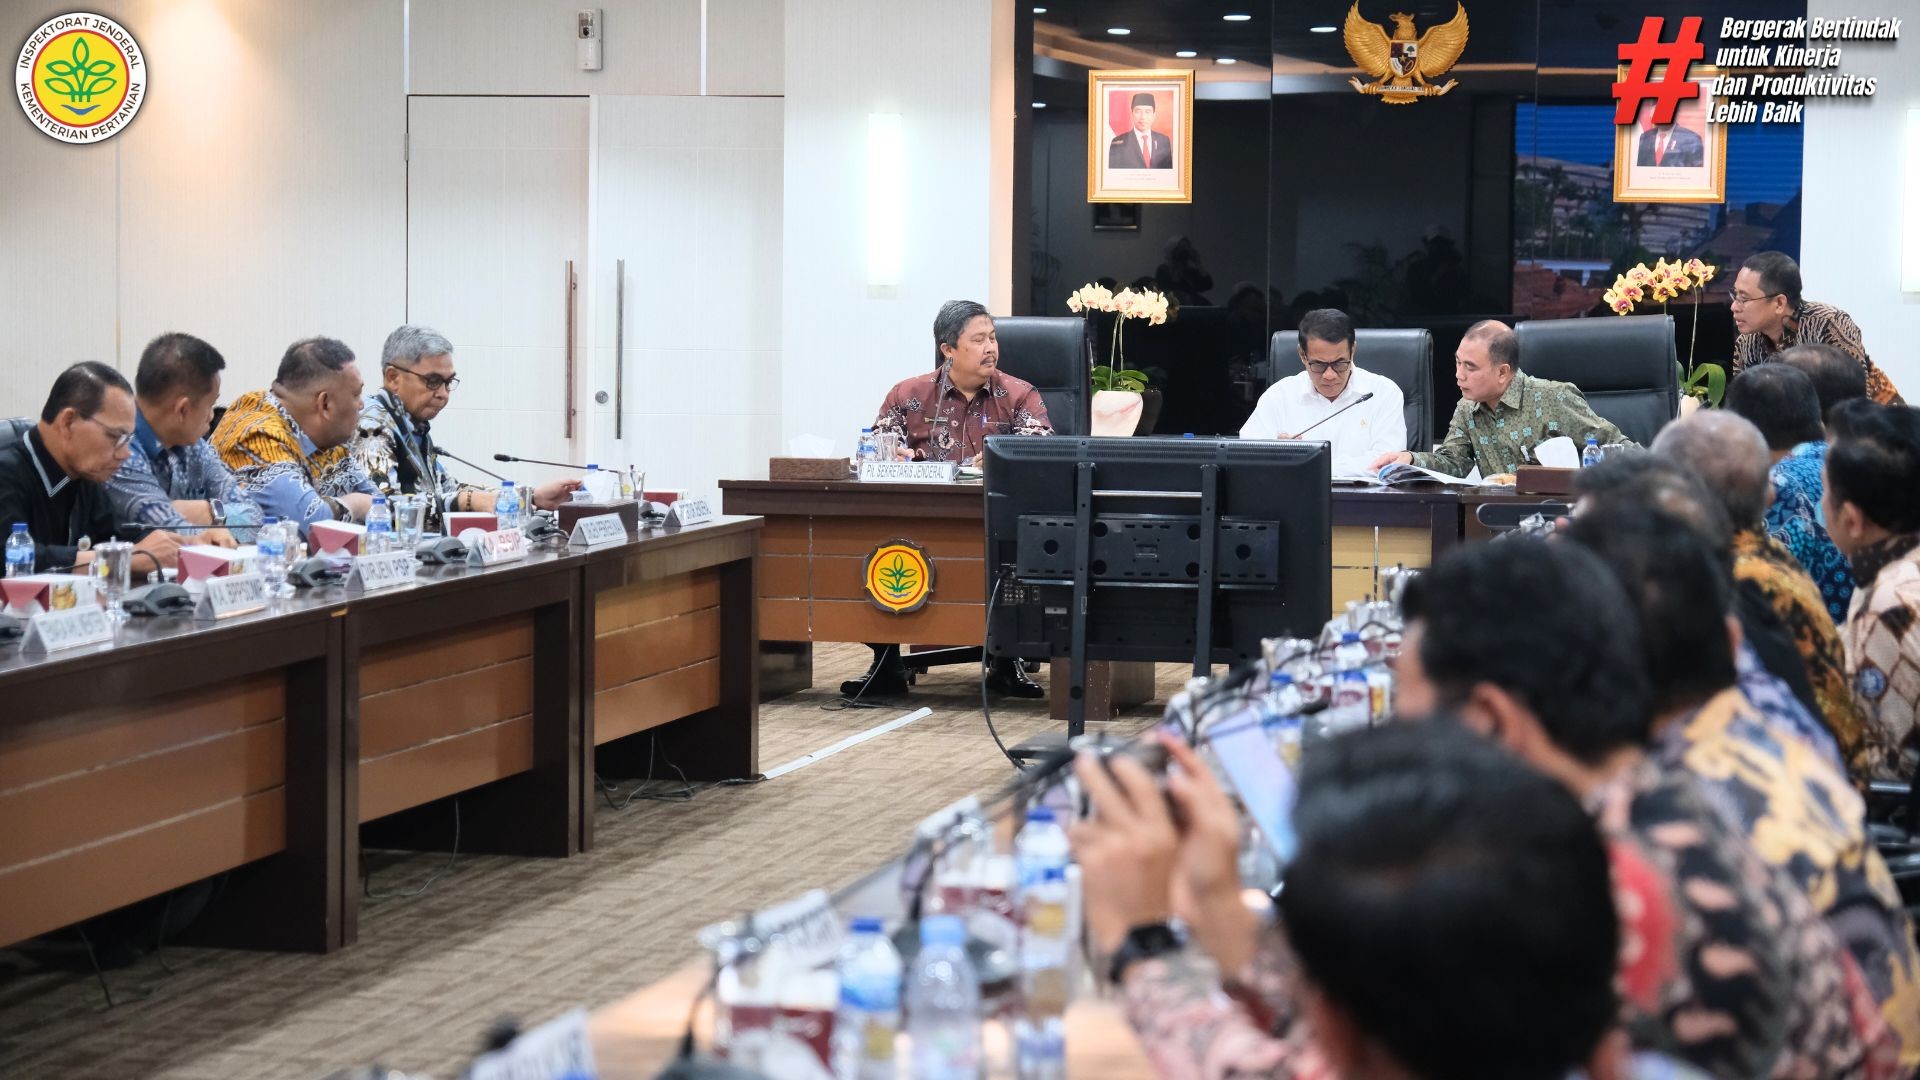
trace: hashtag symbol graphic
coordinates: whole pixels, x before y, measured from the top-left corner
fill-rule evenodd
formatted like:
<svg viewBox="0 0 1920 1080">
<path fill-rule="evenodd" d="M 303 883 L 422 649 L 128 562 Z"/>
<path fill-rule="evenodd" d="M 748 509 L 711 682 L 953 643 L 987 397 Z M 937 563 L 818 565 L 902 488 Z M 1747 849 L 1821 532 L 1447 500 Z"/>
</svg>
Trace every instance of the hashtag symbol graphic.
<svg viewBox="0 0 1920 1080">
<path fill-rule="evenodd" d="M 1702 19 L 1696 16 L 1683 18 L 1675 39 L 1670 43 L 1660 41 L 1665 19 L 1659 16 L 1649 16 L 1644 19 L 1638 41 L 1619 45 L 1618 59 L 1629 62 L 1627 75 L 1613 86 L 1612 94 L 1618 101 L 1614 122 L 1619 125 L 1634 123 L 1642 103 L 1651 98 L 1656 102 L 1652 119 L 1655 124 L 1671 124 L 1680 101 L 1699 97 L 1699 84 L 1685 78 L 1691 63 L 1704 58 L 1704 47 L 1699 38 Z M 1652 79 L 1654 64 L 1665 61 L 1666 68 L 1658 82 Z"/>
</svg>

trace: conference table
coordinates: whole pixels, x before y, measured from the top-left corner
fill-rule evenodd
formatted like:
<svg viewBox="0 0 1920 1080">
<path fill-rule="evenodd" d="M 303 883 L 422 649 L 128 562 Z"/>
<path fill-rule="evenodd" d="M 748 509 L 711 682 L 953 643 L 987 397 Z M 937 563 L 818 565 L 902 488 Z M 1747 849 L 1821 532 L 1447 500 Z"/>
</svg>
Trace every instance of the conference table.
<svg viewBox="0 0 1920 1080">
<path fill-rule="evenodd" d="M 757 563 L 761 521 L 732 516 L 590 549 L 535 545 L 525 559 L 483 567 L 418 565 L 412 584 L 368 593 L 355 584 L 315 587 L 256 612 L 208 622 L 181 615 L 131 619 L 110 643 L 26 656 L 17 641 L 0 649 L 0 947 L 217 875 L 228 875 L 193 933 L 204 944 L 307 951 L 335 950 L 356 940 L 362 845 L 475 852 L 563 857 L 593 846 L 594 775 L 655 751 L 695 779 L 749 778 L 758 772 Z"/>
</svg>

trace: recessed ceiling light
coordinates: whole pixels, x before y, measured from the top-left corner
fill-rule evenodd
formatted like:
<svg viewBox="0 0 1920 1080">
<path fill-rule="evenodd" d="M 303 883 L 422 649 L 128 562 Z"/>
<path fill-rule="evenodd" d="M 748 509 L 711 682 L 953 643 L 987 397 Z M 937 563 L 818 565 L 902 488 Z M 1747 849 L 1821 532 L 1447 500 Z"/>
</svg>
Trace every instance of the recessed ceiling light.
<svg viewBox="0 0 1920 1080">
<path fill-rule="evenodd" d="M 1035 109 L 1043 109 L 1047 107 L 1046 103 L 1042 102 L 1031 102 L 1031 107 Z"/>
<path fill-rule="evenodd" d="M 1228 14 L 1223 16 L 1224 21 L 1235 22 L 1243 22 L 1248 21 L 1253 17 L 1249 14 L 1234 13 L 1236 14 Z"/>
<path fill-rule="evenodd" d="M 1310 28 L 1310 32 L 1318 34 L 1333 33 L 1337 31 L 1337 27 L 1329 25 L 1318 25 Z"/>
<path fill-rule="evenodd" d="M 1044 14 L 1049 10 L 1043 6 L 1036 6 L 1032 8 L 1032 14 Z"/>
<path fill-rule="evenodd" d="M 1121 36 L 1125 36 L 1131 33 L 1130 29 L 1122 27 L 1108 28 L 1107 32 L 1111 35 Z"/>
<path fill-rule="evenodd" d="M 1179 50 L 1175 55 L 1180 58 L 1193 58 L 1197 56 L 1197 52 L 1192 50 Z"/>
<path fill-rule="evenodd" d="M 1236 58 L 1226 57 L 1220 57 L 1215 60 L 1216 63 L 1222 65 L 1231 65 L 1237 62 Z"/>
</svg>

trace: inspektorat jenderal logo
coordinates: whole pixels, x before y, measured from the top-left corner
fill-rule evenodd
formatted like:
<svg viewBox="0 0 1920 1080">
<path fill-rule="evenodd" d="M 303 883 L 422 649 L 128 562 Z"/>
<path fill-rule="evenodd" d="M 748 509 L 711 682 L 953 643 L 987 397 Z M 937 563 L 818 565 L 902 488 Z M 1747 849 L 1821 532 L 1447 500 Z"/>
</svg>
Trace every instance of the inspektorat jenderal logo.
<svg viewBox="0 0 1920 1080">
<path fill-rule="evenodd" d="M 134 36 L 114 20 L 89 12 L 74 12 L 50 18 L 25 38 L 14 72 L 16 98 L 31 122 L 49 137 L 75 144 L 97 143 L 124 130 L 146 99 L 146 60 Z"/>
</svg>

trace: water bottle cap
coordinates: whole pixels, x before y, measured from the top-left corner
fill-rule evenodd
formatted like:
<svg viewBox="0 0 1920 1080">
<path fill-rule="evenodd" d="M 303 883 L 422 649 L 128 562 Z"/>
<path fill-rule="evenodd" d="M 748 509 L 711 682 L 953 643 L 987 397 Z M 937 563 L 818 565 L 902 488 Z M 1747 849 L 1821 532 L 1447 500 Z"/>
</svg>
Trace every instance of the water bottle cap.
<svg viewBox="0 0 1920 1080">
<path fill-rule="evenodd" d="M 1357 631 L 1347 631 L 1342 633 L 1342 644 L 1359 642 L 1360 636 Z"/>
<path fill-rule="evenodd" d="M 1051 807 L 1037 806 L 1029 809 L 1026 818 L 1027 822 L 1052 823 L 1057 819 Z"/>
<path fill-rule="evenodd" d="M 1185 432 L 1182 437 L 1185 439 L 1192 439 L 1196 437 L 1194 432 Z"/>
<path fill-rule="evenodd" d="M 1065 867 L 1056 865 L 1049 865 L 1042 868 L 1040 872 L 1040 879 L 1043 883 L 1059 881 L 1064 882 L 1066 875 Z"/>
<path fill-rule="evenodd" d="M 15 522 L 12 527 L 12 533 L 23 533 L 27 532 L 28 527 L 26 523 L 20 522 Z"/>
<path fill-rule="evenodd" d="M 587 467 L 587 471 L 597 471 L 600 467 L 596 464 L 589 463 Z"/>
<path fill-rule="evenodd" d="M 279 520 L 276 515 L 268 514 L 263 516 L 263 526 L 269 526 L 278 524 Z"/>
<path fill-rule="evenodd" d="M 1586 437 L 1585 441 L 1589 444 L 1597 444 L 1597 439 L 1594 434 L 1589 433 Z"/>
<path fill-rule="evenodd" d="M 504 488 L 511 488 L 515 485 L 509 480 L 503 479 L 500 484 Z"/>
<path fill-rule="evenodd" d="M 1270 677 L 1270 686 L 1282 686 L 1291 685 L 1294 681 L 1293 677 L 1290 673 L 1284 672 L 1275 672 Z"/>
<path fill-rule="evenodd" d="M 883 933 L 884 929 L 882 920 L 876 917 L 856 917 L 851 920 L 850 927 L 851 932 L 857 934 L 878 934 Z"/>
<path fill-rule="evenodd" d="M 1363 671 L 1357 670 L 1349 670 L 1343 673 L 1342 677 L 1344 681 L 1352 681 L 1365 682 L 1367 677 Z"/>
<path fill-rule="evenodd" d="M 385 505 L 387 502 L 386 496 L 377 494 L 373 496 L 373 504 L 378 505 Z"/>
<path fill-rule="evenodd" d="M 920 938 L 923 946 L 953 945 L 964 945 L 967 938 L 965 923 L 958 915 L 930 915 L 923 918 L 920 925 Z"/>
</svg>

